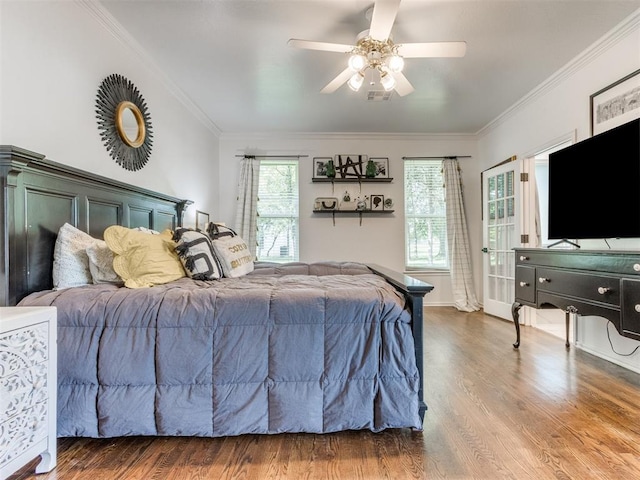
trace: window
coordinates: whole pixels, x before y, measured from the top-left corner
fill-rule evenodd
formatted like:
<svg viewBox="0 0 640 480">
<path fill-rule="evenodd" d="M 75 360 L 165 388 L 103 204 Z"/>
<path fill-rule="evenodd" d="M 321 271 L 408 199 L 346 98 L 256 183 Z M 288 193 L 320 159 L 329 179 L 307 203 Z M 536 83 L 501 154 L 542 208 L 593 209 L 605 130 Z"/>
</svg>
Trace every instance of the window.
<svg viewBox="0 0 640 480">
<path fill-rule="evenodd" d="M 447 252 L 446 217 L 444 183 L 442 172 L 442 162 L 438 160 L 404 160 L 405 217 L 405 260 L 407 268 L 427 268 L 448 269 L 449 265 Z"/>
<path fill-rule="evenodd" d="M 298 192 L 298 160 L 263 160 L 260 164 L 258 199 L 257 238 L 258 236 L 257 259 L 261 261 L 280 262 L 298 261 L 299 257 L 298 238 L 299 213 Z"/>
</svg>

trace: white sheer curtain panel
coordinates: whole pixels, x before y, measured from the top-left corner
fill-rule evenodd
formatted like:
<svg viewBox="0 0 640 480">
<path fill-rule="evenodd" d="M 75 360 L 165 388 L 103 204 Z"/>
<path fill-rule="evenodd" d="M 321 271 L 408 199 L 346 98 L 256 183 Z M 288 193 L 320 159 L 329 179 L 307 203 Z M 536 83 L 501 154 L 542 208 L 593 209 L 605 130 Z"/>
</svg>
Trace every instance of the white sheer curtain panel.
<svg viewBox="0 0 640 480">
<path fill-rule="evenodd" d="M 460 169 L 457 158 L 448 158 L 443 161 L 443 175 L 445 186 L 446 214 L 448 248 L 449 252 L 451 281 L 455 307 L 461 311 L 472 312 L 480 309 L 480 305 L 477 299 L 473 282 L 471 258 L 468 232 L 461 185 Z"/>
<path fill-rule="evenodd" d="M 244 157 L 241 160 L 240 180 L 239 178 L 235 227 L 236 233 L 244 239 L 253 257 L 256 258 L 257 244 L 257 210 L 259 179 L 260 161 L 252 157 Z"/>
</svg>

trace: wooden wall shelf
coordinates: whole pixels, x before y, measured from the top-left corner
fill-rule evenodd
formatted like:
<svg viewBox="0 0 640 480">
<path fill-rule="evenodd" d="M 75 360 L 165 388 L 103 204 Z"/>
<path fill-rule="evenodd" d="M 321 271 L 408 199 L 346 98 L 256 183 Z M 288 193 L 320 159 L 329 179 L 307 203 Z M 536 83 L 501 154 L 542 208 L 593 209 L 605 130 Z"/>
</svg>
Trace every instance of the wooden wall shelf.
<svg viewBox="0 0 640 480">
<path fill-rule="evenodd" d="M 394 210 L 373 210 L 369 209 L 361 210 L 315 210 L 314 208 L 313 213 L 326 214 L 332 214 L 333 222 L 334 227 L 335 225 L 335 219 L 336 215 L 359 215 L 359 224 L 362 225 L 362 216 L 367 215 L 390 214 L 394 212 Z"/>
<path fill-rule="evenodd" d="M 318 213 L 343 214 L 386 214 L 393 213 L 395 210 L 373 210 L 369 209 L 361 210 L 342 210 L 338 209 L 332 210 L 315 210 L 314 208 L 313 213 Z"/>
</svg>

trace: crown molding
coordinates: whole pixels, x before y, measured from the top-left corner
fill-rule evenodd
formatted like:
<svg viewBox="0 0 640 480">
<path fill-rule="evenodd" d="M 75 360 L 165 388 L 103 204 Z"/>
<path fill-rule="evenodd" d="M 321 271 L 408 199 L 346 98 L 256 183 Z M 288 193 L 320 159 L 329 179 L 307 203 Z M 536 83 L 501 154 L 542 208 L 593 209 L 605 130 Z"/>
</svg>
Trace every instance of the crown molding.
<svg viewBox="0 0 640 480">
<path fill-rule="evenodd" d="M 135 55 L 141 60 L 144 65 L 152 71 L 154 75 L 177 100 L 196 118 L 209 130 L 215 135 L 219 137 L 222 132 L 218 127 L 164 72 L 155 62 L 150 55 L 135 39 L 105 8 L 98 0 L 75 0 L 75 3 L 83 8 L 107 31 L 111 34 Z"/>
<path fill-rule="evenodd" d="M 533 101 L 544 95 L 571 76 L 628 35 L 632 34 L 640 28 L 640 8 L 639 8 L 589 47 L 571 60 L 563 67 L 540 84 L 497 117 L 475 133 L 479 137 L 484 136 L 503 123 Z"/>
<path fill-rule="evenodd" d="M 382 140 L 423 141 L 476 141 L 477 137 L 476 134 L 444 133 L 435 134 L 425 133 L 405 133 L 371 132 L 259 132 L 231 132 L 220 134 L 220 140 L 267 140 L 276 138 L 282 140 L 330 140 L 334 141 L 343 140 Z"/>
</svg>

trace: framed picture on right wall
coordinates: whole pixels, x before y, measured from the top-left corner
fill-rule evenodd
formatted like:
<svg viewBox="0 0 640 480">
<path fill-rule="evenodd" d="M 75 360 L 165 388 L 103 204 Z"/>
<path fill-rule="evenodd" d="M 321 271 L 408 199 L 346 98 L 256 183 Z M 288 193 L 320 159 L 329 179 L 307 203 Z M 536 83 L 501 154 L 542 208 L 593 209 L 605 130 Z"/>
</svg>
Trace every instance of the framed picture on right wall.
<svg viewBox="0 0 640 480">
<path fill-rule="evenodd" d="M 639 69 L 598 91 L 590 96 L 591 128 L 591 135 L 593 136 L 635 119 L 640 118 L 640 69 Z"/>
</svg>

